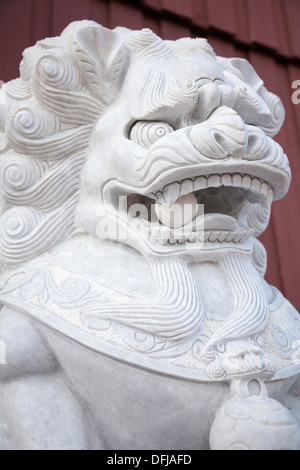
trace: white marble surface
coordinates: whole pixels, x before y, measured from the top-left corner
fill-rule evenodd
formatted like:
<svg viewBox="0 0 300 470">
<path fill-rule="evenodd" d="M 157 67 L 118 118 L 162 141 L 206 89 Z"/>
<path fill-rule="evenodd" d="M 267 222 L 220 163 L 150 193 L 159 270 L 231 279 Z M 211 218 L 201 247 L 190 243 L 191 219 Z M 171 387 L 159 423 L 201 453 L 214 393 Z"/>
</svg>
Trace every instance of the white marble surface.
<svg viewBox="0 0 300 470">
<path fill-rule="evenodd" d="M 72 23 L 59 37 L 45 39 L 24 52 L 19 78 L 4 85 L 0 91 L 0 291 L 0 341 L 5 347 L 5 364 L 0 365 L 0 448 L 169 449 L 259 449 L 300 448 L 298 381 L 300 370 L 300 324 L 297 312 L 281 294 L 264 280 L 267 259 L 265 249 L 256 239 L 268 225 L 272 203 L 287 193 L 291 176 L 287 156 L 273 138 L 285 120 L 281 100 L 267 90 L 247 60 L 216 57 L 206 40 L 185 38 L 177 41 L 163 41 L 148 29 L 132 31 L 120 27 L 112 31 L 89 21 Z"/>
</svg>

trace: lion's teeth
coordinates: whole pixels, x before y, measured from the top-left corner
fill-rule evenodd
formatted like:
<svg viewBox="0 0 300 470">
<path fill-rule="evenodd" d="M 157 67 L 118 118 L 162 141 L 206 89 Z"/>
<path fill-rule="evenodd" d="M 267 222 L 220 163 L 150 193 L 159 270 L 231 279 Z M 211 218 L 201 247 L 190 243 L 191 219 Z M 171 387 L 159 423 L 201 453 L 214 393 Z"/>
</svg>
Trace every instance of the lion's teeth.
<svg viewBox="0 0 300 470">
<path fill-rule="evenodd" d="M 183 180 L 180 182 L 174 182 L 167 185 L 163 191 L 158 191 L 157 193 L 149 196 L 156 200 L 161 204 L 167 205 L 169 206 L 173 204 L 181 197 L 210 187 L 218 188 L 222 186 L 242 188 L 246 190 L 249 190 L 262 198 L 261 202 L 265 207 L 269 206 L 273 198 L 273 191 L 270 195 L 270 187 L 266 182 L 262 182 L 259 178 L 236 173 L 234 174 L 224 174 L 220 175 L 216 174 L 205 176 L 199 176 L 192 180 L 190 178 Z"/>
<path fill-rule="evenodd" d="M 267 195 L 267 203 L 269 209 L 273 201 L 273 190 L 270 188 Z"/>
<path fill-rule="evenodd" d="M 242 175 L 238 174 L 234 174 L 232 178 L 232 185 L 235 187 L 242 187 Z"/>
<path fill-rule="evenodd" d="M 215 242 L 218 238 L 221 233 L 222 232 L 211 232 L 209 236 L 209 241 L 211 242 Z"/>
<path fill-rule="evenodd" d="M 170 236 L 170 230 L 165 227 L 161 227 L 160 230 L 158 238 L 158 242 L 162 245 L 166 245 L 169 240 Z"/>
<path fill-rule="evenodd" d="M 260 193 L 265 197 L 267 196 L 269 188 L 268 184 L 264 182 L 263 184 L 262 182 L 260 189 Z"/>
<path fill-rule="evenodd" d="M 250 186 L 251 191 L 252 191 L 259 194 L 260 193 L 261 181 L 256 178 L 255 177 L 252 181 L 251 188 Z"/>
<path fill-rule="evenodd" d="M 229 174 L 225 174 L 221 176 L 221 185 L 226 186 L 231 186 L 232 184 L 232 176 Z"/>
<path fill-rule="evenodd" d="M 159 191 L 159 192 L 156 193 L 155 198 L 160 204 L 166 204 L 165 197 L 164 199 L 164 195 L 163 193 Z"/>
<path fill-rule="evenodd" d="M 196 238 L 197 236 L 195 232 L 192 232 L 189 236 L 188 238 L 189 242 L 193 242 L 192 243 L 196 241 Z"/>
<path fill-rule="evenodd" d="M 244 175 L 242 179 L 242 184 L 243 188 L 248 189 L 250 189 L 252 180 L 250 176 L 248 175 Z"/>
<path fill-rule="evenodd" d="M 229 242 L 233 241 L 234 237 L 235 239 L 236 234 L 235 232 L 233 233 L 229 233 L 226 238 L 226 241 Z"/>
<path fill-rule="evenodd" d="M 187 179 L 183 181 L 182 182 L 180 186 L 180 196 L 188 194 L 193 192 L 194 190 L 194 184 L 192 180 L 191 179 Z"/>
<path fill-rule="evenodd" d="M 242 237 L 243 235 L 243 233 L 237 233 L 233 240 L 234 243 L 238 243 Z"/>
<path fill-rule="evenodd" d="M 203 176 L 198 176 L 194 181 L 194 186 L 193 190 L 196 191 L 198 191 L 206 188 L 207 186 L 207 178 Z"/>
<path fill-rule="evenodd" d="M 207 183 L 207 187 L 220 187 L 220 176 L 218 175 L 212 175 L 208 177 Z"/>
<path fill-rule="evenodd" d="M 173 183 L 166 186 L 163 192 L 164 197 L 167 205 L 172 205 L 180 196 L 180 183 L 176 182 Z"/>
<path fill-rule="evenodd" d="M 273 201 L 273 191 L 272 189 L 268 187 L 268 190 L 266 195 L 262 201 L 261 202 L 262 207 L 269 210 Z"/>
<path fill-rule="evenodd" d="M 242 232 L 233 232 L 212 230 L 202 231 L 200 233 L 196 232 L 186 233 L 184 234 L 179 231 L 168 231 L 164 230 L 165 228 L 158 233 L 154 232 L 156 236 L 152 238 L 158 239 L 157 240 L 160 245 L 181 245 L 187 242 L 192 244 L 198 242 L 209 242 L 213 243 L 217 242 L 224 243 L 244 243 L 248 238 L 254 234 L 254 230 L 250 230 Z"/>
<path fill-rule="evenodd" d="M 221 232 L 220 233 L 218 236 L 218 241 L 222 243 L 222 241 L 223 243 L 228 235 L 228 232 L 223 232 L 225 231 Z"/>
</svg>

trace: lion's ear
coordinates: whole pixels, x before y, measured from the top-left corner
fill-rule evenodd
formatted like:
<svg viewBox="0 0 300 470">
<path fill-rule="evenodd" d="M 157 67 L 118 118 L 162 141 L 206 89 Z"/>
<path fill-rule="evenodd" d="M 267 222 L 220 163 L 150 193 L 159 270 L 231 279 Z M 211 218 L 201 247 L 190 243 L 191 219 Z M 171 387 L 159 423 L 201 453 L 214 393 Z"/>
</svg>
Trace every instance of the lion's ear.
<svg viewBox="0 0 300 470">
<path fill-rule="evenodd" d="M 217 57 L 216 59 L 223 69 L 224 73 L 234 86 L 238 86 L 238 97 L 234 109 L 242 115 L 246 102 L 252 103 L 249 113 L 250 123 L 258 126 L 264 130 L 266 134 L 272 137 L 279 131 L 284 121 L 285 113 L 283 105 L 279 97 L 267 90 L 262 79 L 258 75 L 251 64 L 246 59 L 238 58 L 229 58 Z M 265 105 L 259 105 L 259 99 L 261 103 Z"/>
<path fill-rule="evenodd" d="M 120 88 L 120 83 L 124 75 L 124 71 L 126 60 L 126 49 L 117 32 L 108 29 L 100 25 L 94 23 L 90 23 L 77 30 L 75 34 L 71 46 L 74 57 L 81 73 L 83 82 L 90 91 L 93 96 L 101 101 L 104 106 L 115 100 Z"/>
<path fill-rule="evenodd" d="M 225 72 L 228 72 L 233 74 L 243 81 L 253 89 L 257 92 L 263 85 L 263 81 L 258 75 L 250 63 L 246 59 L 238 58 L 231 58 L 217 57 L 217 62 L 221 65 Z"/>
</svg>

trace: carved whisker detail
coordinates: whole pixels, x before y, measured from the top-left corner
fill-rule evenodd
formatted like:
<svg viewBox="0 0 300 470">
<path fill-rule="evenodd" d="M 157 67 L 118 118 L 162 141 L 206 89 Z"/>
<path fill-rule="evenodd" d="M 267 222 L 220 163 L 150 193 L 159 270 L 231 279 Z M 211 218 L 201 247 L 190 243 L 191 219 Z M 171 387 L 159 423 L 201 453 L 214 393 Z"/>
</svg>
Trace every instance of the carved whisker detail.
<svg viewBox="0 0 300 470">
<path fill-rule="evenodd" d="M 235 341 L 242 338 L 248 338 L 253 335 L 260 333 L 265 329 L 268 317 L 268 302 L 265 294 L 261 286 L 261 280 L 259 275 L 253 265 L 250 257 L 235 253 L 231 253 L 220 259 L 220 266 L 224 271 L 232 291 L 234 307 L 231 313 L 222 326 L 214 333 L 205 346 L 203 353 L 204 357 L 208 352 L 208 357 L 211 357 L 211 349 L 216 347 L 220 343 L 225 342 Z"/>
<path fill-rule="evenodd" d="M 103 318 L 108 318 L 134 328 L 143 330 L 164 338 L 178 341 L 182 341 L 194 335 L 199 328 L 203 320 L 204 314 L 198 289 L 195 281 L 189 270 L 187 264 L 181 259 L 175 259 L 164 258 L 160 259 L 152 259 L 150 262 L 153 278 L 157 289 L 157 295 L 151 299 L 143 299 L 122 304 L 105 304 L 87 312 L 82 314 L 82 319 L 89 327 L 97 329 L 98 320 L 100 325 Z"/>
</svg>

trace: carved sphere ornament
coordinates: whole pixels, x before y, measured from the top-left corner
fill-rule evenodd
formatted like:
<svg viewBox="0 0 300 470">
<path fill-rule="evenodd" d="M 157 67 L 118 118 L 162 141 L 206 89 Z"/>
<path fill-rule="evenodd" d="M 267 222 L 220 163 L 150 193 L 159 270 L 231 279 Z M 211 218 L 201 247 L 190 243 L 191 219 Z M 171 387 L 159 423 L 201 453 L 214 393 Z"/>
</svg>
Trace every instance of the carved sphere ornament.
<svg viewBox="0 0 300 470">
<path fill-rule="evenodd" d="M 299 419 L 300 322 L 298 313 L 279 291 L 264 280 L 268 255 L 257 237 L 267 228 L 273 202 L 286 195 L 291 179 L 288 158 L 274 138 L 285 118 L 281 99 L 268 91 L 250 63 L 243 59 L 218 57 L 205 39 L 162 40 L 150 30 L 107 29 L 90 20 L 71 23 L 59 37 L 42 40 L 24 52 L 19 78 L 5 84 L 0 91 L 0 449 L 300 449 Z"/>
</svg>

